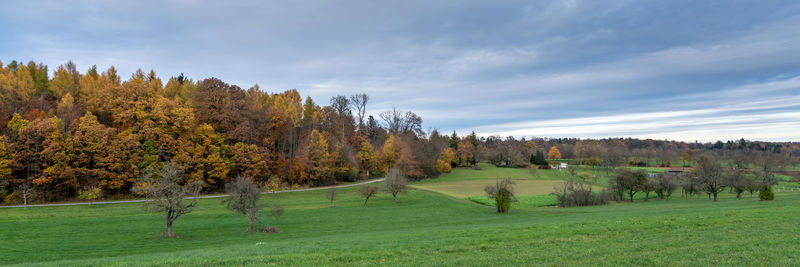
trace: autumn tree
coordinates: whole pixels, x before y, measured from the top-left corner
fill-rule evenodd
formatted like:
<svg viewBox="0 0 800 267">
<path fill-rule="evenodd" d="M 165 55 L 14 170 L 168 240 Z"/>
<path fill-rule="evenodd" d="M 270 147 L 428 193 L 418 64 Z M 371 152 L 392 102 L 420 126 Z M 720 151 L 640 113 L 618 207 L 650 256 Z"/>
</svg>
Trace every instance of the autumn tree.
<svg viewBox="0 0 800 267">
<path fill-rule="evenodd" d="M 371 177 L 373 171 L 377 168 L 379 163 L 377 158 L 374 152 L 373 146 L 366 140 L 361 142 L 361 146 L 358 153 L 358 157 L 359 165 L 361 169 L 362 173 L 364 173 L 366 177 Z"/>
<path fill-rule="evenodd" d="M 561 159 L 561 153 L 557 147 L 556 146 L 552 146 L 549 151 L 548 154 L 547 158 L 550 159 L 551 162 L 555 162 L 560 159 Z"/>
<path fill-rule="evenodd" d="M 8 149 L 7 142 L 3 136 L 0 136 L 0 202 L 6 195 L 9 189 L 8 187 L 12 178 L 12 166 L 14 157 Z"/>
<path fill-rule="evenodd" d="M 309 178 L 311 182 L 322 183 L 329 183 L 328 179 L 330 172 L 330 156 L 328 143 L 320 132 L 314 129 L 309 136 L 308 161 L 310 165 L 309 168 Z M 299 182 L 305 182 L 304 180 Z"/>
<path fill-rule="evenodd" d="M 163 166 L 154 166 L 146 169 L 142 175 L 141 180 L 135 190 L 141 194 L 146 196 L 147 200 L 144 205 L 154 212 L 164 212 L 166 219 L 166 230 L 164 234 L 165 237 L 176 237 L 172 232 L 173 224 L 179 217 L 192 211 L 196 206 L 198 202 L 198 195 L 202 187 L 202 181 L 196 181 L 185 184 L 181 182 L 187 180 L 183 172 L 171 164 L 163 164 Z"/>
</svg>

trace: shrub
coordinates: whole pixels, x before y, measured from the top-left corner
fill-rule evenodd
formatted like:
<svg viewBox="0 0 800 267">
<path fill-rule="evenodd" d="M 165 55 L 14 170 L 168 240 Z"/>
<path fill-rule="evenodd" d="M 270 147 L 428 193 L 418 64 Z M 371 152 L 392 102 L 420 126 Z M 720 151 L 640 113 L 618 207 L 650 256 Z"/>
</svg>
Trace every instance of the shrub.
<svg viewBox="0 0 800 267">
<path fill-rule="evenodd" d="M 608 194 L 604 192 L 600 193 L 593 192 L 591 186 L 574 180 L 566 180 L 561 187 L 556 187 L 554 192 L 550 194 L 557 197 L 559 207 L 587 206 L 607 204 Z"/>
<path fill-rule="evenodd" d="M 759 192 L 759 199 L 762 201 L 767 201 L 774 200 L 774 194 L 770 186 L 763 186 Z"/>
<path fill-rule="evenodd" d="M 513 185 L 515 184 L 512 180 L 508 179 L 499 179 L 496 181 L 496 185 L 489 185 L 485 187 L 485 192 L 487 193 L 488 197 L 495 200 L 496 208 L 497 213 L 506 213 L 510 210 L 511 202 L 515 202 L 517 201 L 513 193 Z"/>
</svg>

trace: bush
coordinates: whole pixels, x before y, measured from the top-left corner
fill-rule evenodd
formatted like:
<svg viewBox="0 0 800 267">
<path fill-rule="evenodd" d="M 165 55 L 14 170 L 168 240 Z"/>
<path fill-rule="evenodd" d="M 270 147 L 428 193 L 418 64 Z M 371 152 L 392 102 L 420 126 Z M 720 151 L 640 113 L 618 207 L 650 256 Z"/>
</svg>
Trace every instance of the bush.
<svg viewBox="0 0 800 267">
<path fill-rule="evenodd" d="M 591 186 L 574 180 L 568 180 L 563 183 L 562 187 L 557 187 L 553 193 L 550 194 L 557 196 L 558 205 L 562 207 L 585 206 L 602 205 L 607 203 L 608 194 L 604 192 L 600 193 L 593 192 Z"/>
<path fill-rule="evenodd" d="M 490 185 L 486 186 L 485 191 L 489 198 L 495 199 L 496 208 L 497 213 L 506 213 L 509 211 L 512 201 L 515 202 L 517 201 L 513 193 L 513 186 L 515 183 L 509 179 L 498 179 L 495 186 Z"/>
<path fill-rule="evenodd" d="M 767 201 L 774 200 L 774 194 L 770 186 L 763 186 L 759 192 L 759 199 L 762 201 Z"/>
<path fill-rule="evenodd" d="M 539 165 L 538 168 L 541 169 L 550 169 L 553 168 L 549 165 Z"/>
</svg>

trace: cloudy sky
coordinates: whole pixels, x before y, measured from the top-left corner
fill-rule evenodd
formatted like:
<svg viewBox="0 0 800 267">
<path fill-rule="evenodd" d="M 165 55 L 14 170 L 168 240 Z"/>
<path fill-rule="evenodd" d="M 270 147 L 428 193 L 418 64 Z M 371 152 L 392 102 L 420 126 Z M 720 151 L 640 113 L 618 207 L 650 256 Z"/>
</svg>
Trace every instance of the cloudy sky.
<svg viewBox="0 0 800 267">
<path fill-rule="evenodd" d="M 5 1 L 0 12 L 0 60 L 41 61 L 52 68 L 71 59 L 83 70 L 96 63 L 101 70 L 113 65 L 123 73 L 152 68 L 161 76 L 175 76 L 182 72 L 194 79 L 213 77 L 247 88 L 255 84 L 270 92 L 294 88 L 324 104 L 332 95 L 364 92 L 370 95 L 369 112 L 375 114 L 392 107 L 413 111 L 424 118 L 424 128 L 450 132 L 545 137 L 630 137 L 699 141 L 740 139 L 779 141 L 800 141 L 800 1 L 442 1 L 259 1 L 30 1 Z"/>
</svg>

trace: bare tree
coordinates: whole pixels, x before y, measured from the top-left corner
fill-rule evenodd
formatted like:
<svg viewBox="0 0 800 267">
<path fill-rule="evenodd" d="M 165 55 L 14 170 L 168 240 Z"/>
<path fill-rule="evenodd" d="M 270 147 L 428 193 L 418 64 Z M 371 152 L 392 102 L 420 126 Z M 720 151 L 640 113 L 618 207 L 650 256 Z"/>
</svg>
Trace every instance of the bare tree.
<svg viewBox="0 0 800 267">
<path fill-rule="evenodd" d="M 369 96 L 363 92 L 359 94 L 354 94 L 350 96 L 350 103 L 356 110 L 357 112 L 358 126 L 361 130 L 364 126 L 364 118 L 366 110 L 366 105 L 369 100 Z"/>
<path fill-rule="evenodd" d="M 29 200 L 36 196 L 36 192 L 35 187 L 30 181 L 27 180 L 23 183 L 22 183 L 18 189 L 21 192 L 23 200 L 23 206 L 26 210 Z"/>
<path fill-rule="evenodd" d="M 378 192 L 378 188 L 374 186 L 368 185 L 367 186 L 363 186 L 358 189 L 358 194 L 366 198 L 365 199 L 364 205 L 367 205 L 369 199 L 375 196 Z"/>
<path fill-rule="evenodd" d="M 708 194 L 713 195 L 713 200 L 718 201 L 718 194 L 726 187 L 724 176 L 722 172 L 722 168 L 718 162 L 710 156 L 704 155 L 697 159 L 698 164 L 691 175 L 695 175 L 700 182 L 702 190 Z"/>
<path fill-rule="evenodd" d="M 166 231 L 164 235 L 167 237 L 176 237 L 172 232 L 172 224 L 182 215 L 191 212 L 196 205 L 198 201 L 197 197 L 202 187 L 201 181 L 184 185 L 179 184 L 184 180 L 184 173 L 171 164 L 166 164 L 161 167 L 150 167 L 143 172 L 140 185 L 134 190 L 147 196 L 147 200 L 144 205 L 155 212 L 164 212 L 166 217 Z M 191 196 L 189 203 L 184 202 Z"/>
<path fill-rule="evenodd" d="M 413 132 L 419 135 L 422 135 L 422 128 L 421 130 L 422 121 L 421 117 L 410 111 L 403 112 L 393 108 L 392 110 L 383 112 L 379 115 L 386 125 L 387 130 L 391 133 L 406 133 Z"/>
<path fill-rule="evenodd" d="M 284 208 L 281 206 L 277 206 L 277 205 L 273 207 L 271 211 L 271 215 L 275 218 L 275 221 L 276 227 L 280 218 L 283 214 L 284 212 Z"/>
<path fill-rule="evenodd" d="M 330 103 L 331 108 L 335 111 L 338 117 L 339 123 L 341 126 L 341 140 L 344 140 L 345 132 L 345 128 L 348 121 L 344 118 L 348 117 L 352 118 L 350 106 L 350 100 L 346 96 L 340 95 L 331 98 Z"/>
<path fill-rule="evenodd" d="M 384 191 L 391 193 L 393 197 L 393 202 L 396 202 L 397 198 L 397 194 L 406 190 L 408 182 L 407 178 L 400 168 L 396 167 L 392 167 L 387 173 L 385 180 L 383 182 L 383 187 Z"/>
<path fill-rule="evenodd" d="M 245 216 L 249 222 L 249 231 L 256 231 L 256 222 L 258 222 L 258 215 L 262 206 L 259 203 L 262 191 L 260 187 L 249 178 L 239 174 L 234 181 L 227 184 L 226 189 L 227 196 L 221 201 L 229 209 Z"/>
<path fill-rule="evenodd" d="M 335 206 L 334 201 L 336 200 L 337 196 L 337 190 L 334 186 L 334 188 L 332 188 L 327 192 L 326 197 L 330 202 L 330 207 L 334 207 Z"/>
<path fill-rule="evenodd" d="M 785 155 L 777 154 L 770 151 L 761 152 L 756 158 L 755 163 L 759 169 L 759 173 L 762 179 L 762 185 L 769 186 L 776 184 L 777 180 L 775 175 L 778 170 L 785 164 L 787 160 Z"/>
</svg>

